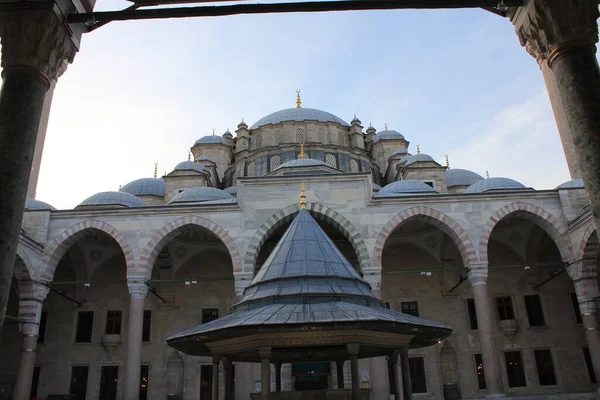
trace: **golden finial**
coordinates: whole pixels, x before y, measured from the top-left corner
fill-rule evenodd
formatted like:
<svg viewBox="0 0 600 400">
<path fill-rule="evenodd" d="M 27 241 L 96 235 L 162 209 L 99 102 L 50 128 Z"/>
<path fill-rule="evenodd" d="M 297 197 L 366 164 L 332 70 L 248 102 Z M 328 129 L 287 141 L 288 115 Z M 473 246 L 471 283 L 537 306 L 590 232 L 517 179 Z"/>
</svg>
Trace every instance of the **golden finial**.
<svg viewBox="0 0 600 400">
<path fill-rule="evenodd" d="M 420 146 L 418 145 L 416 146 L 417 152 L 417 154 L 420 154 Z"/>
<path fill-rule="evenodd" d="M 158 163 L 155 163 L 154 166 L 154 178 L 157 178 L 157 169 Z"/>
<path fill-rule="evenodd" d="M 489 178 L 489 172 L 490 171 L 486 170 L 486 178 Z"/>
<path fill-rule="evenodd" d="M 300 208 L 301 210 L 305 210 L 306 208 L 306 197 L 305 192 L 304 183 L 303 181 L 301 185 L 300 204 Z"/>
<path fill-rule="evenodd" d="M 388 130 L 388 126 L 386 122 L 384 125 L 384 130 L 387 131 Z"/>
<path fill-rule="evenodd" d="M 298 90 L 300 89 L 296 90 L 297 95 L 296 100 L 296 108 L 301 108 L 301 103 L 300 90 Z"/>
<path fill-rule="evenodd" d="M 300 146 L 300 152 L 298 158 L 300 159 L 304 159 L 308 158 L 307 154 L 304 151 L 304 143 L 301 143 Z"/>
<path fill-rule="evenodd" d="M 188 161 L 191 161 L 191 152 L 188 151 Z"/>
<path fill-rule="evenodd" d="M 445 156 L 446 165 L 447 169 L 450 169 L 449 159 L 447 153 Z"/>
</svg>

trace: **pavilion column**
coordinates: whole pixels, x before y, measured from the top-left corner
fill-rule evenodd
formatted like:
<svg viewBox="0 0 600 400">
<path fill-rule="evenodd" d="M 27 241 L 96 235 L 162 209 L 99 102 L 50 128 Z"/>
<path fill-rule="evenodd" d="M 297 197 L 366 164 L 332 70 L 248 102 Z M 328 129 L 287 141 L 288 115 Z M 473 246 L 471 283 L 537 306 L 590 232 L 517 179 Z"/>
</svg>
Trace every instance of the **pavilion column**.
<svg viewBox="0 0 600 400">
<path fill-rule="evenodd" d="M 343 371 L 345 361 L 343 360 L 337 360 L 335 361 L 336 365 L 337 385 L 338 390 L 339 389 L 343 389 L 344 387 L 344 369 Z"/>
<path fill-rule="evenodd" d="M 402 378 L 403 400 L 412 400 L 412 386 L 410 374 L 410 369 L 408 351 L 408 347 L 405 347 L 400 350 L 401 372 Z"/>
<path fill-rule="evenodd" d="M 141 355 L 143 327 L 144 302 L 148 291 L 148 286 L 143 282 L 128 282 L 128 288 L 130 295 L 130 304 L 128 320 L 127 352 L 126 355 L 126 367 L 124 377 L 124 399 L 139 399 L 141 364 Z"/>
<path fill-rule="evenodd" d="M 245 400 L 250 398 L 250 394 L 254 391 L 253 382 L 253 364 L 244 362 L 235 362 L 235 369 L 234 398 L 239 400 L 240 399 Z"/>
<path fill-rule="evenodd" d="M 372 400 L 386 400 L 390 398 L 390 394 L 388 364 L 386 357 L 377 357 L 369 359 L 370 378 L 372 394 Z"/>
<path fill-rule="evenodd" d="M 275 391 L 277 392 L 281 392 L 281 370 L 282 364 L 281 362 L 277 362 L 273 365 L 275 366 L 275 375 L 276 387 Z"/>
<path fill-rule="evenodd" d="M 2 49 L 2 74 L 3 82 L 0 94 L 0 175 L 2 179 L 3 194 L 0 198 L 0 329 L 3 325 L 13 272 L 16 251 L 30 175 L 37 136 L 47 91 L 52 81 L 57 79 L 60 70 L 66 62 L 72 62 L 77 49 L 64 25 L 51 10 L 21 8 L 14 11 L 5 11 L 0 14 L 0 34 Z"/>
<path fill-rule="evenodd" d="M 232 373 L 231 375 L 232 364 L 230 360 L 224 357 L 223 361 L 223 365 L 224 397 L 225 400 L 233 400 Z"/>
<path fill-rule="evenodd" d="M 270 347 L 259 348 L 259 354 L 261 358 L 261 376 L 262 380 L 261 384 L 262 396 L 262 400 L 268 400 L 270 395 L 270 389 L 271 377 L 270 373 L 271 369 L 270 365 L 271 349 Z"/>
<path fill-rule="evenodd" d="M 598 37 L 598 29 L 597 20 L 599 16 L 598 3 L 591 0 L 529 0 L 525 6 L 517 8 L 512 12 L 511 19 L 516 29 L 520 42 L 542 67 L 546 62 L 548 67 L 546 82 L 550 82 L 549 91 L 558 120 L 564 118 L 568 126 L 582 177 L 591 200 L 591 208 L 596 228 L 600 232 L 600 152 L 600 71 L 595 54 Z M 571 149 L 565 149 L 568 157 Z M 563 139 L 563 144 L 570 141 Z"/>
<path fill-rule="evenodd" d="M 49 291 L 47 287 L 37 284 L 19 284 L 19 292 L 23 300 L 20 300 L 19 309 L 19 317 L 27 321 L 21 324 L 20 329 L 22 336 L 21 354 L 14 387 L 12 395 L 12 400 L 30 400 L 32 379 L 35 363 L 40 320 L 43 302 Z"/>
<path fill-rule="evenodd" d="M 493 397 L 504 396 L 503 386 L 500 367 L 499 366 L 494 334 L 495 328 L 491 302 L 489 297 L 487 283 L 488 269 L 487 264 L 482 264 L 478 265 L 471 265 L 468 270 L 468 278 L 472 286 L 478 327 L 479 338 L 483 363 L 485 372 L 485 379 L 487 391 L 487 397 Z"/>
<path fill-rule="evenodd" d="M 347 344 L 348 353 L 350 354 L 351 364 L 352 389 L 352 400 L 360 400 L 360 379 L 358 365 L 358 355 L 360 344 Z"/>
<path fill-rule="evenodd" d="M 402 377 L 402 369 L 400 363 L 400 351 L 394 351 L 391 356 L 392 365 L 393 369 L 393 374 L 395 385 L 395 400 L 399 400 L 403 399 L 403 395 L 402 390 L 403 386 Z"/>
<path fill-rule="evenodd" d="M 219 369 L 221 356 L 217 355 L 213 355 L 212 358 L 212 393 L 211 400 L 219 400 L 219 381 L 220 383 L 219 374 Z"/>
</svg>

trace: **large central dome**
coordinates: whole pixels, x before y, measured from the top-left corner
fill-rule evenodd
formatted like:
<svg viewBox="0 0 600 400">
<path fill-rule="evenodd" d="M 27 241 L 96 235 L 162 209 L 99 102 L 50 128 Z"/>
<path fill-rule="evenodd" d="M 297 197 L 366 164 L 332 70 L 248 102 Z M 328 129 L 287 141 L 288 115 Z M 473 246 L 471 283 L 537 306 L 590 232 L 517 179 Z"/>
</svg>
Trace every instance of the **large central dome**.
<svg viewBox="0 0 600 400">
<path fill-rule="evenodd" d="M 289 108 L 291 109 L 286 109 L 275 112 L 264 117 L 250 127 L 251 130 L 259 128 L 266 125 L 277 124 L 290 121 L 300 122 L 305 121 L 328 122 L 337 123 L 345 126 L 349 126 L 349 124 L 340 118 L 330 113 L 320 110 L 308 108 Z"/>
</svg>

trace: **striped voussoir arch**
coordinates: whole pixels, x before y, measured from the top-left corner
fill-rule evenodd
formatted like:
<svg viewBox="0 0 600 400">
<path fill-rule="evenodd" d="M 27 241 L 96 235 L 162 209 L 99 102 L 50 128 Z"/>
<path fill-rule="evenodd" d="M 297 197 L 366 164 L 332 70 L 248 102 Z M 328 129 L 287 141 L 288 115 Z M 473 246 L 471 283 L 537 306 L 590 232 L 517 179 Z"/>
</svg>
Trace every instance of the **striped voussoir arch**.
<svg viewBox="0 0 600 400">
<path fill-rule="evenodd" d="M 59 262 L 66 252 L 74 243 L 88 235 L 91 230 L 98 230 L 107 234 L 117 242 L 124 255 L 128 274 L 135 269 L 135 265 L 134 254 L 124 235 L 114 227 L 108 224 L 98 220 L 86 220 L 70 227 L 64 231 L 50 243 L 43 253 L 45 253 L 43 262 L 44 270 L 41 275 L 42 281 L 52 281 L 55 270 Z"/>
<path fill-rule="evenodd" d="M 450 237 L 458 248 L 465 266 L 467 266 L 477 262 L 477 255 L 471 239 L 461 226 L 447 215 L 437 210 L 424 206 L 414 206 L 392 217 L 382 229 L 377 238 L 374 247 L 374 253 L 373 268 L 381 270 L 383 250 L 388 237 L 401 225 L 411 219 L 420 219 L 440 229 Z"/>
<path fill-rule="evenodd" d="M 351 244 L 357 256 L 361 272 L 371 268 L 371 262 L 367 247 L 362 237 L 358 231 L 347 219 L 337 212 L 332 209 L 317 203 L 307 202 L 306 206 L 306 210 L 310 212 L 313 217 L 326 221 L 342 234 Z M 278 211 L 267 219 L 257 231 L 249 243 L 244 260 L 244 272 L 253 273 L 257 256 L 263 244 L 275 230 L 286 223 L 291 222 L 295 215 L 300 211 L 300 203 L 296 203 Z"/>
<path fill-rule="evenodd" d="M 14 268 L 13 274 L 18 281 L 22 281 L 29 280 L 33 279 L 34 273 L 34 269 L 29 257 L 21 245 L 18 245 L 16 255 L 19 260 L 15 259 Z"/>
<path fill-rule="evenodd" d="M 598 250 L 600 246 L 596 235 L 596 240 L 590 240 L 593 234 L 596 232 L 595 227 L 592 221 L 587 227 L 584 232 L 577 256 L 578 259 L 584 259 L 591 258 L 598 254 Z"/>
<path fill-rule="evenodd" d="M 233 239 L 224 229 L 215 223 L 207 219 L 197 216 L 184 216 L 169 223 L 157 232 L 151 239 L 142 252 L 140 259 L 144 266 L 143 273 L 146 279 L 149 279 L 153 267 L 157 257 L 160 252 L 171 239 L 178 235 L 178 229 L 186 225 L 195 225 L 206 229 L 216 235 L 228 249 L 232 262 L 234 274 L 242 272 L 241 263 L 241 258 Z M 138 273 L 142 273 L 141 269 Z"/>
<path fill-rule="evenodd" d="M 479 244 L 479 259 L 483 262 L 488 262 L 488 255 L 487 250 L 490 237 L 493 230 L 500 220 L 511 214 L 516 214 L 540 226 L 553 240 L 557 246 L 563 261 L 569 261 L 573 260 L 573 249 L 567 227 L 549 212 L 541 208 L 531 204 L 523 202 L 513 202 L 503 207 L 494 213 L 488 220 L 483 230 Z"/>
</svg>

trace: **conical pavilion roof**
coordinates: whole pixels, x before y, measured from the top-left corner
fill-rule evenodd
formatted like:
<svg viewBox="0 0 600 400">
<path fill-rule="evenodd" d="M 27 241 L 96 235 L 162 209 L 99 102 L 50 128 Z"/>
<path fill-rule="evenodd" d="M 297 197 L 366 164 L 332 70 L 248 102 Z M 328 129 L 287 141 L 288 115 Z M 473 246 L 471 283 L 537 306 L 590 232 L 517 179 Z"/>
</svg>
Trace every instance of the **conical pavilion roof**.
<svg viewBox="0 0 600 400">
<path fill-rule="evenodd" d="M 360 276 L 310 214 L 305 210 L 301 210 L 252 281 L 244 291 L 242 300 L 233 307 L 231 314 L 172 336 L 167 341 L 169 345 L 187 353 L 197 355 L 209 355 L 210 342 L 224 340 L 248 335 L 278 332 L 297 332 L 309 330 L 334 331 L 356 329 L 413 335 L 410 347 L 420 347 L 430 345 L 451 334 L 451 329 L 447 326 L 388 309 L 372 294 L 370 285 Z"/>
</svg>

